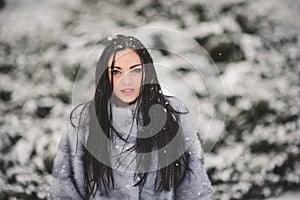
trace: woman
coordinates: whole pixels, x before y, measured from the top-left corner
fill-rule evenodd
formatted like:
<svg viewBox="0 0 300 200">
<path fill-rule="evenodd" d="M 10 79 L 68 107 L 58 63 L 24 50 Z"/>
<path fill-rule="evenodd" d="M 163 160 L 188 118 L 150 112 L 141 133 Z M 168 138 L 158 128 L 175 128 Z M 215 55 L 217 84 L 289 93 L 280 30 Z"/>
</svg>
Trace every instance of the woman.
<svg viewBox="0 0 300 200">
<path fill-rule="evenodd" d="M 93 100 L 83 105 L 76 106 L 70 115 L 70 121 L 61 139 L 54 165 L 52 182 L 49 194 L 49 199 L 170 199 L 207 199 L 211 193 L 211 186 L 204 167 L 203 152 L 195 130 L 192 125 L 188 110 L 181 101 L 174 97 L 163 95 L 157 78 L 152 59 L 144 45 L 134 37 L 121 35 L 115 35 L 107 44 L 98 62 L 95 77 L 96 88 Z"/>
</svg>

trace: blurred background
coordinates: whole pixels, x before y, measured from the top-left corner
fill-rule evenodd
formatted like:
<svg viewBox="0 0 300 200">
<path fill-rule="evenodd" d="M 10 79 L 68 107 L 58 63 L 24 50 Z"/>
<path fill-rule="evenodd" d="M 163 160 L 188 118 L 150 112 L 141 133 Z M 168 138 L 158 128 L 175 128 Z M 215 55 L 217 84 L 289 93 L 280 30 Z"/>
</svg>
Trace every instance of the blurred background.
<svg viewBox="0 0 300 200">
<path fill-rule="evenodd" d="M 147 32 L 147 37 L 140 34 L 142 43 L 153 47 L 152 55 L 157 64 L 159 78 L 165 87 L 165 91 L 177 96 L 189 107 L 205 151 L 206 167 L 214 188 L 212 199 L 299 199 L 300 193 L 300 79 L 300 25 L 299 20 L 300 0 L 251 0 L 223 0 L 209 1 L 199 0 L 183 1 L 177 0 L 163 1 L 113 0 L 109 1 L 83 0 L 62 1 L 58 0 L 0 0 L 0 190 L 0 199 L 46 199 L 51 179 L 52 166 L 58 143 L 72 108 L 81 102 L 88 100 L 82 90 L 74 90 L 74 81 L 82 87 L 92 91 L 92 83 L 84 85 L 79 82 L 87 77 L 93 78 L 96 59 L 101 53 L 97 48 L 108 37 L 117 33 L 144 27 L 159 27 L 160 31 Z M 203 48 L 197 52 L 195 46 L 187 45 L 190 41 L 185 38 L 190 38 Z M 175 49 L 177 54 L 155 48 L 157 44 L 164 49 Z M 196 64 L 192 68 L 180 55 Z M 181 83 L 186 83 L 190 87 L 183 88 Z M 205 73 L 212 69 L 217 69 L 211 73 Z"/>
</svg>

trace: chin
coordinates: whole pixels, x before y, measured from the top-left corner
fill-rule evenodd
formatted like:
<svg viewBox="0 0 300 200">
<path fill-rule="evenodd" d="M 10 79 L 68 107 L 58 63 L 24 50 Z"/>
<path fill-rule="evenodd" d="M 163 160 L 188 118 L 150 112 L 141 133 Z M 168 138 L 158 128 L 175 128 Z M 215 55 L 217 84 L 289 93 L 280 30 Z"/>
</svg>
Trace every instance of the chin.
<svg viewBox="0 0 300 200">
<path fill-rule="evenodd" d="M 130 103 L 136 100 L 136 98 L 132 98 L 123 100 L 122 101 L 126 103 Z"/>
<path fill-rule="evenodd" d="M 123 106 L 128 105 L 132 102 L 133 102 L 138 98 L 121 98 L 117 97 L 116 100 L 118 103 L 118 104 L 123 105 Z"/>
</svg>

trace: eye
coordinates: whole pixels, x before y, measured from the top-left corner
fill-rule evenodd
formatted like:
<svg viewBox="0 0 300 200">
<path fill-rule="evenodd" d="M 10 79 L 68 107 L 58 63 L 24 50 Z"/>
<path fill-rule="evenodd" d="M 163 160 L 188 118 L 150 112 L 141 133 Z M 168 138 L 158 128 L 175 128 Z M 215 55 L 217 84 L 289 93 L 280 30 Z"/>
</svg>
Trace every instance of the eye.
<svg viewBox="0 0 300 200">
<path fill-rule="evenodd" d="M 140 68 L 136 68 L 131 71 L 135 73 L 139 73 L 143 70 Z"/>
<path fill-rule="evenodd" d="M 118 75 L 116 74 L 122 73 L 118 70 L 111 70 L 111 71 L 113 75 Z"/>
</svg>

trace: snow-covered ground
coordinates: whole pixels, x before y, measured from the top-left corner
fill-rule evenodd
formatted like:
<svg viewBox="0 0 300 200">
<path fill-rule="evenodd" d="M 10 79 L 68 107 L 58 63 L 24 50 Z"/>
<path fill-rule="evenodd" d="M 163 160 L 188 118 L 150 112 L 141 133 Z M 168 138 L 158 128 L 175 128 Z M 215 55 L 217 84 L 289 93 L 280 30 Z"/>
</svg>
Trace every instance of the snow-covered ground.
<svg viewBox="0 0 300 200">
<path fill-rule="evenodd" d="M 298 191 L 296 192 L 287 192 L 283 194 L 278 197 L 267 198 L 266 200 L 298 200 L 300 196 L 300 192 Z"/>
</svg>

